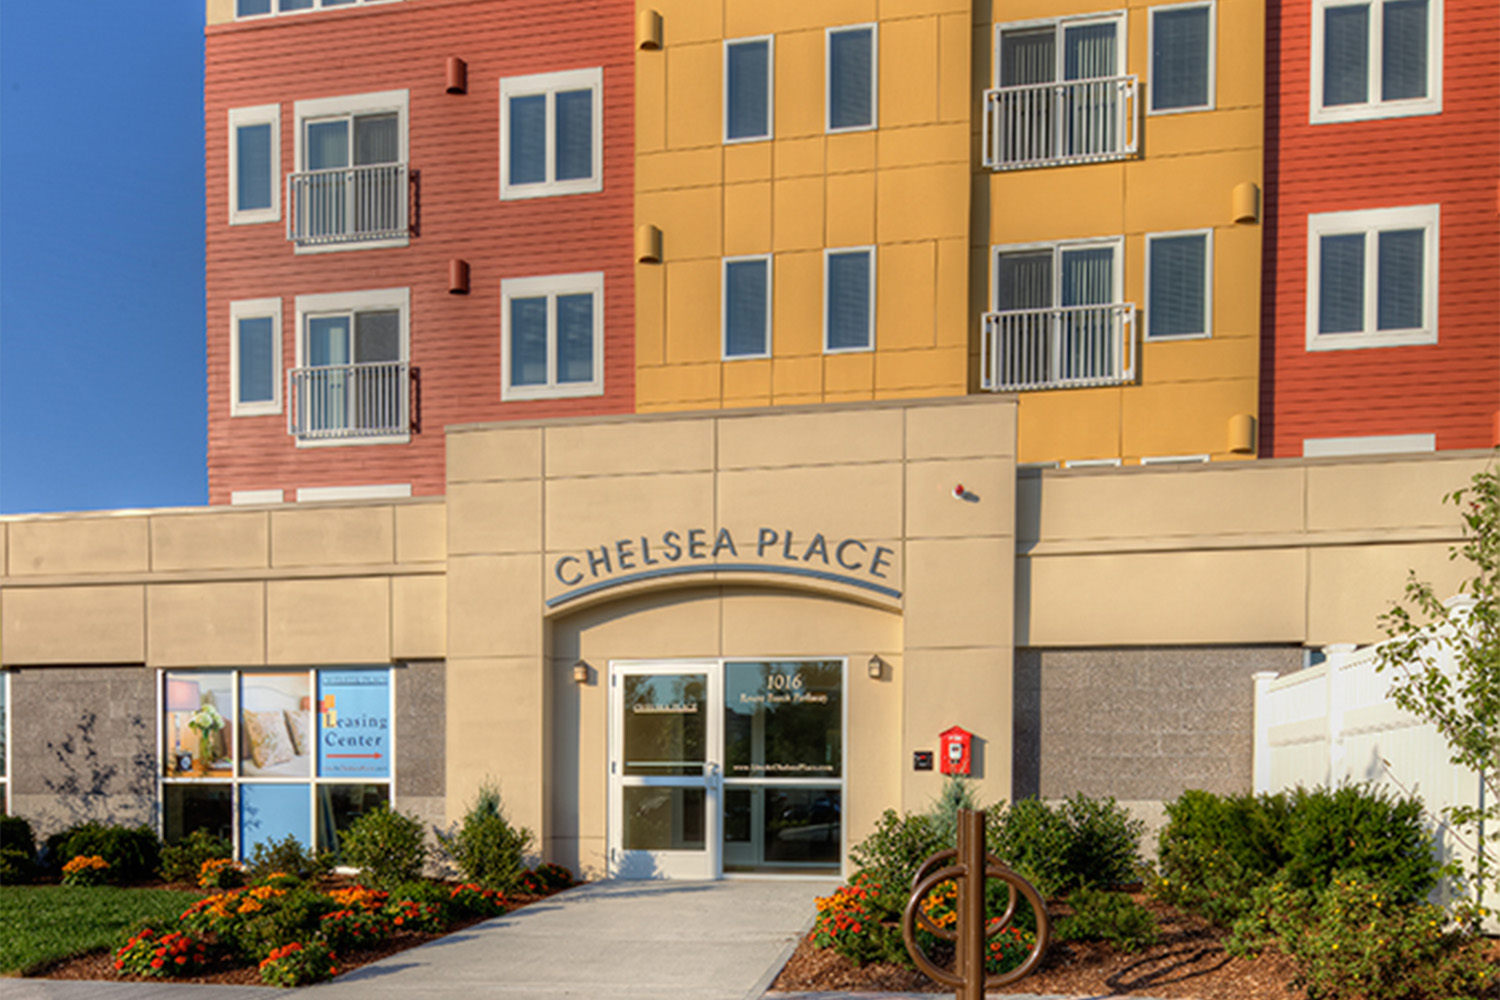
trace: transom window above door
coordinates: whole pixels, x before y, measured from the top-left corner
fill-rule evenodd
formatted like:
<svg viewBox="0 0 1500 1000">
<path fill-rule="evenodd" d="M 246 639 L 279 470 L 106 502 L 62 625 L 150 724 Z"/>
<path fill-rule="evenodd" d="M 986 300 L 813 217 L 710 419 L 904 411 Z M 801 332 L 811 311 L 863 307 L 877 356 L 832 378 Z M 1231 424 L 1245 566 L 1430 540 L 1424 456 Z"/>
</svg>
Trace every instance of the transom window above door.
<svg viewBox="0 0 1500 1000">
<path fill-rule="evenodd" d="M 301 252 L 407 245 L 409 204 L 407 149 L 407 90 L 374 94 L 296 102 L 296 171 L 288 178 L 288 236 Z"/>
<path fill-rule="evenodd" d="M 1104 161 L 1133 156 L 1138 147 L 1137 79 L 1125 73 L 1125 20 L 1119 15 L 1015 24 L 997 26 L 994 87 L 985 92 L 983 152 L 985 165 L 998 170 Z"/>
</svg>

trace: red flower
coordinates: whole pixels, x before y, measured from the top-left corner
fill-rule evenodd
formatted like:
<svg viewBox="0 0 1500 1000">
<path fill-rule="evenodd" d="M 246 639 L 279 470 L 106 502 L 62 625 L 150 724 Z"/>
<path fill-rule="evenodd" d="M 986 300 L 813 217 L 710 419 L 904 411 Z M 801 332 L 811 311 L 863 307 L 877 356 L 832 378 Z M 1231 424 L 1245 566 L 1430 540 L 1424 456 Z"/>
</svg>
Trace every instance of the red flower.
<svg viewBox="0 0 1500 1000">
<path fill-rule="evenodd" d="M 181 965 L 187 962 L 186 956 L 179 955 L 175 960 L 177 964 Z"/>
<path fill-rule="evenodd" d="M 152 969 L 159 969 L 163 966 L 163 962 L 161 958 L 155 958 L 150 962 Z"/>
<path fill-rule="evenodd" d="M 114 963 L 114 967 L 117 971 L 123 969 L 124 961 L 117 959 Z"/>
</svg>

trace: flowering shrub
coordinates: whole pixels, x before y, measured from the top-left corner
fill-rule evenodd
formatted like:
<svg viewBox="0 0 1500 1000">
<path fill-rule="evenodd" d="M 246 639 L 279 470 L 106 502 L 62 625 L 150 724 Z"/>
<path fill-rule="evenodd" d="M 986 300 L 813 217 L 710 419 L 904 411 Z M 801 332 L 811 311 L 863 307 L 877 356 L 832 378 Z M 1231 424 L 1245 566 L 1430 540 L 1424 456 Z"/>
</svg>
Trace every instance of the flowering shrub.
<svg viewBox="0 0 1500 1000">
<path fill-rule="evenodd" d="M 203 862 L 198 873 L 197 881 L 199 886 L 206 889 L 229 889 L 244 885 L 244 868 L 230 858 L 211 858 Z"/>
<path fill-rule="evenodd" d="M 573 875 L 569 869 L 564 866 L 549 862 L 538 866 L 534 871 L 545 887 L 547 891 L 555 891 L 571 887 L 574 883 Z"/>
<path fill-rule="evenodd" d="M 332 890 L 326 894 L 342 909 L 358 909 L 371 912 L 380 910 L 386 905 L 389 895 L 386 891 L 373 889 L 365 886 L 354 886 L 349 888 Z"/>
<path fill-rule="evenodd" d="M 304 943 L 295 941 L 274 949 L 258 964 L 261 980 L 269 986 L 294 987 L 324 981 L 337 975 L 336 957 L 328 944 L 314 940 Z"/>
<path fill-rule="evenodd" d="M 209 951 L 202 941 L 180 932 L 168 932 L 157 939 L 152 929 L 147 928 L 133 936 L 114 955 L 113 968 L 122 975 L 136 975 L 159 978 L 194 975 L 200 972 L 209 961 Z"/>
<path fill-rule="evenodd" d="M 464 883 L 453 888 L 449 895 L 450 904 L 456 911 L 470 916 L 487 917 L 502 914 L 506 911 L 507 905 L 504 895 L 494 890 L 482 887 L 475 883 Z"/>
<path fill-rule="evenodd" d="M 888 933 L 883 933 L 878 901 L 881 886 L 862 871 L 852 879 L 849 885 L 840 887 L 830 896 L 817 898 L 815 902 L 817 913 L 812 934 L 812 944 L 818 948 L 831 948 L 859 966 L 885 956 Z M 900 930 L 895 929 L 896 942 L 900 942 Z"/>
<path fill-rule="evenodd" d="M 528 895 L 540 895 L 546 891 L 546 886 L 542 878 L 534 870 L 527 870 L 520 875 L 516 882 L 516 890 L 520 893 Z"/>
<path fill-rule="evenodd" d="M 441 904 L 417 901 L 408 899 L 389 904 L 384 912 L 390 917 L 391 924 L 398 930 L 428 933 L 441 933 L 446 927 L 445 911 Z"/>
<path fill-rule="evenodd" d="M 108 881 L 111 876 L 109 863 L 99 856 L 80 856 L 75 857 L 63 866 L 62 884 L 70 886 L 96 886 Z"/>
<path fill-rule="evenodd" d="M 1029 955 L 1035 943 L 1035 936 L 1014 926 L 1007 926 L 1001 930 L 988 942 L 986 950 L 986 972 L 991 975 L 997 975 L 1009 972 L 1021 965 Z"/>
<path fill-rule="evenodd" d="M 256 886 L 266 886 L 277 889 L 286 890 L 298 888 L 302 883 L 302 879 L 297 875 L 278 870 L 267 871 L 257 874 L 253 881 Z"/>
<path fill-rule="evenodd" d="M 331 947 L 340 950 L 367 948 L 384 940 L 390 936 L 392 928 L 390 919 L 381 912 L 362 909 L 340 909 L 322 916 L 318 935 Z"/>
</svg>

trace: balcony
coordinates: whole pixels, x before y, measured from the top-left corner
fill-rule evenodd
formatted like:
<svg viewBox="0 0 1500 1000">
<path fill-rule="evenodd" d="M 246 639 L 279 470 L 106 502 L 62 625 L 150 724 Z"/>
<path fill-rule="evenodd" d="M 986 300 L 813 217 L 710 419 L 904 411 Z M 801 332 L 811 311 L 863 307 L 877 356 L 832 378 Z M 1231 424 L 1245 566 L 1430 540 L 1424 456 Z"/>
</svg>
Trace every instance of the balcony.
<svg viewBox="0 0 1500 1000">
<path fill-rule="evenodd" d="M 405 440 L 411 431 L 411 372 L 408 362 L 376 362 L 370 363 L 294 368 L 287 373 L 288 431 L 299 443 L 368 440 Z"/>
<path fill-rule="evenodd" d="M 984 313 L 981 352 L 981 383 L 984 390 L 1000 392 L 1123 384 L 1134 380 L 1135 305 L 1130 303 L 1110 304 Z"/>
<path fill-rule="evenodd" d="M 287 238 L 301 248 L 346 244 L 406 240 L 409 228 L 408 172 L 406 163 L 383 163 L 294 173 L 287 176 Z"/>
<path fill-rule="evenodd" d="M 986 89 L 982 148 L 984 165 L 996 171 L 1118 160 L 1134 156 L 1138 148 L 1138 87 L 1135 75 Z"/>
</svg>

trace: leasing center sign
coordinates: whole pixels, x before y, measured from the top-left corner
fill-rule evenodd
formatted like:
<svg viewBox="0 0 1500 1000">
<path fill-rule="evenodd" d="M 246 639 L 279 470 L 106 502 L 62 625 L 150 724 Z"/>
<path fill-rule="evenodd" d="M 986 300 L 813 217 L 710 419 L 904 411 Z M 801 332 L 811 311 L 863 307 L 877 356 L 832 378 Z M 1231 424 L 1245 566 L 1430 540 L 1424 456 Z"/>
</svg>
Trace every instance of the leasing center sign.
<svg viewBox="0 0 1500 1000">
<path fill-rule="evenodd" d="M 860 588 L 897 600 L 901 597 L 893 571 L 894 548 L 858 538 L 820 533 L 799 534 L 790 529 L 761 526 L 753 529 L 689 528 L 620 538 L 583 551 L 554 558 L 550 568 L 552 579 L 564 589 L 546 602 L 549 608 L 610 588 L 652 579 L 716 571 L 767 573 L 830 581 Z"/>
</svg>

